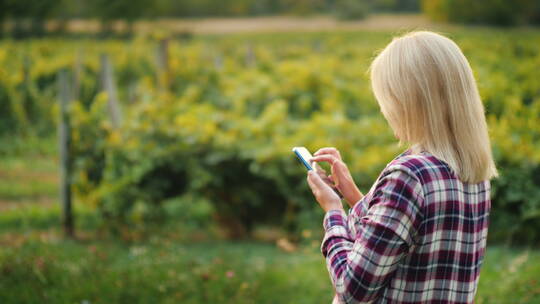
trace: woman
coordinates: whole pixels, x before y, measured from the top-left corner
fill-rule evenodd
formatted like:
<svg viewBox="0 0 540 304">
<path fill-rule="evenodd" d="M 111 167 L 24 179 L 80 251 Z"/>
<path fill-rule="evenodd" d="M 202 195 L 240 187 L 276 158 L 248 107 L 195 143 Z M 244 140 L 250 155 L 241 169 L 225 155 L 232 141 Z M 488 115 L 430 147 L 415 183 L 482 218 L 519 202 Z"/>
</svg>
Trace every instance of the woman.
<svg viewBox="0 0 540 304">
<path fill-rule="evenodd" d="M 375 59 L 370 67 L 372 88 L 383 114 L 400 142 L 408 144 L 408 148 L 389 163 L 379 176 L 368 193 L 364 195 L 358 190 L 338 151 L 333 148 L 322 148 L 314 154 L 313 162 L 329 162 L 333 173 L 328 177 L 321 171 L 310 171 L 307 179 L 315 197 L 325 212 L 324 223 L 325 235 L 321 246 L 335 291 L 334 303 L 473 303 L 485 250 L 490 204 L 490 179 L 497 176 L 490 145 L 484 111 L 471 68 L 457 45 L 446 37 L 430 32 L 414 32 L 393 40 Z M 340 199 L 331 187 L 337 187 L 350 207 L 348 215 L 344 212 Z"/>
</svg>

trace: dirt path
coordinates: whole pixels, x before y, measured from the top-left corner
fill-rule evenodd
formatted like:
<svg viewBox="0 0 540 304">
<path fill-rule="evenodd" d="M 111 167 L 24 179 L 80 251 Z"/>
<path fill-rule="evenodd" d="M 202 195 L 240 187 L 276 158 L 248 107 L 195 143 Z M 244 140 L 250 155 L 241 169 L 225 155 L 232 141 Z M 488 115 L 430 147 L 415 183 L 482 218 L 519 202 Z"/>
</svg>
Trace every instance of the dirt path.
<svg viewBox="0 0 540 304">
<path fill-rule="evenodd" d="M 404 30 L 417 29 L 437 26 L 422 15 L 416 14 L 380 14 L 371 16 L 363 20 L 357 21 L 341 21 L 334 18 L 325 16 L 315 17 L 290 17 L 286 16 L 272 17 L 226 18 L 190 19 L 162 19 L 154 21 L 140 21 L 135 24 L 136 32 L 143 33 L 157 31 L 163 31 L 175 33 L 184 32 L 190 32 L 198 34 L 217 34 L 259 32 L 274 32 L 307 31 L 305 32 L 340 30 Z M 68 31 L 75 33 L 94 32 L 99 30 L 99 23 L 94 20 L 77 20 L 69 22 Z M 122 29 L 124 25 L 120 22 L 115 25 L 118 30 Z"/>
</svg>

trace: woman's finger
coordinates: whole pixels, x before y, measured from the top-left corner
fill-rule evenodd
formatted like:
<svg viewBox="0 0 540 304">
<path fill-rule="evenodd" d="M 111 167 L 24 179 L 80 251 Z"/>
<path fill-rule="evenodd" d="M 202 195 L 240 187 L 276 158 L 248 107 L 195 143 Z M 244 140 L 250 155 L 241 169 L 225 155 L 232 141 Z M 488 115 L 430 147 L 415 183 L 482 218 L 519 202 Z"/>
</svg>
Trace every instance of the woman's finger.
<svg viewBox="0 0 540 304">
<path fill-rule="evenodd" d="M 328 183 L 332 183 L 332 181 L 329 177 L 329 176 L 326 175 L 326 173 L 316 171 L 316 173 L 322 180 L 328 184 Z"/>
<path fill-rule="evenodd" d="M 330 181 L 327 175 L 326 170 L 323 169 L 317 162 L 313 162 L 312 165 L 314 168 L 315 173 L 316 173 L 320 176 L 323 181 Z"/>
<path fill-rule="evenodd" d="M 313 182 L 311 176 L 314 174 L 310 171 L 309 171 L 306 179 L 307 179 L 308 184 L 314 194 L 315 194 L 316 189 L 317 189 L 314 183 Z"/>
<path fill-rule="evenodd" d="M 326 173 L 325 169 L 321 167 L 318 163 L 314 162 L 312 162 L 312 165 L 317 173 L 326 175 Z"/>
<path fill-rule="evenodd" d="M 312 188 L 313 189 L 319 189 L 321 190 L 325 188 L 325 187 L 329 187 L 320 177 L 319 175 L 315 173 L 310 171 L 308 174 L 308 182 Z"/>
<path fill-rule="evenodd" d="M 314 155 L 323 154 L 331 154 L 337 157 L 341 155 L 340 154 L 338 150 L 336 148 L 332 147 L 323 147 L 315 152 Z"/>
<path fill-rule="evenodd" d="M 337 187 L 336 186 L 333 180 L 327 177 L 321 177 L 321 178 L 323 181 L 324 182 L 329 186 L 333 188 L 333 187 Z"/>
<path fill-rule="evenodd" d="M 314 153 L 315 156 L 325 154 L 329 154 L 339 159 L 341 159 L 341 156 L 339 152 L 336 148 L 332 147 L 325 147 L 318 150 Z"/>
<path fill-rule="evenodd" d="M 314 156 L 311 160 L 311 161 L 320 162 L 327 162 L 332 165 L 333 165 L 340 160 L 334 156 L 329 154 L 322 154 L 324 155 Z"/>
</svg>

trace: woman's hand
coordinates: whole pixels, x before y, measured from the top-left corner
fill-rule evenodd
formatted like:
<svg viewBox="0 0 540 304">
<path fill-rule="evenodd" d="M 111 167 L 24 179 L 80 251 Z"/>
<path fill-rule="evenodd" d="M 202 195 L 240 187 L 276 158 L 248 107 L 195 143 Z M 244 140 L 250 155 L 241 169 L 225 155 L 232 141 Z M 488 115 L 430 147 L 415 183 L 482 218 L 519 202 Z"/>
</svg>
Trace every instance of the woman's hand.
<svg viewBox="0 0 540 304">
<path fill-rule="evenodd" d="M 314 157 L 310 161 L 319 162 L 328 162 L 331 166 L 331 175 L 327 177 L 326 182 L 332 181 L 334 187 L 338 189 L 343 196 L 349 206 L 352 207 L 363 197 L 363 195 L 355 184 L 353 179 L 346 165 L 342 160 L 339 151 L 331 146 L 326 148 L 323 148 L 314 153 Z M 316 170 L 320 170 L 318 165 Z M 319 176 L 322 174 L 319 171 Z"/>
<path fill-rule="evenodd" d="M 310 187 L 316 199 L 324 211 L 326 212 L 330 210 L 343 210 L 343 208 L 340 197 L 336 193 L 329 185 L 324 182 L 321 178 L 313 169 L 308 172 L 307 180 Z"/>
</svg>

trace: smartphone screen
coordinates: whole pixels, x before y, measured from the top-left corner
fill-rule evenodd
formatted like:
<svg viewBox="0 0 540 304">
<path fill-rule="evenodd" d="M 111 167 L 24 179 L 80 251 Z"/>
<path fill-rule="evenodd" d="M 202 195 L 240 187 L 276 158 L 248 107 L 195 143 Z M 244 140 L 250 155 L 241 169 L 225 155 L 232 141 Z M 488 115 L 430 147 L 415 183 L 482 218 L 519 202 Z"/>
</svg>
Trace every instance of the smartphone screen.
<svg viewBox="0 0 540 304">
<path fill-rule="evenodd" d="M 310 162 L 313 156 L 311 154 L 305 147 L 295 147 L 291 150 L 295 153 L 298 158 L 304 165 L 307 169 L 308 170 L 313 170 L 313 168 Z"/>
</svg>

